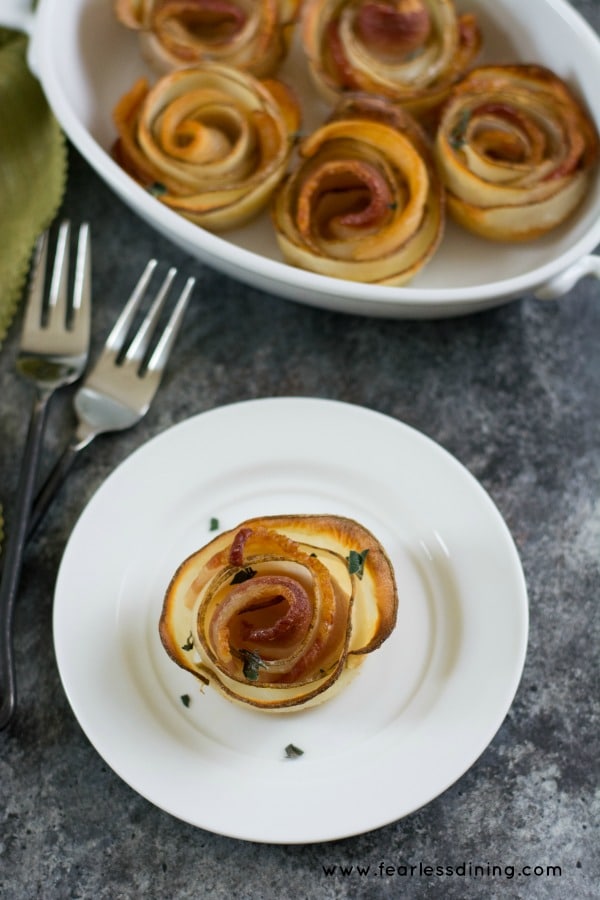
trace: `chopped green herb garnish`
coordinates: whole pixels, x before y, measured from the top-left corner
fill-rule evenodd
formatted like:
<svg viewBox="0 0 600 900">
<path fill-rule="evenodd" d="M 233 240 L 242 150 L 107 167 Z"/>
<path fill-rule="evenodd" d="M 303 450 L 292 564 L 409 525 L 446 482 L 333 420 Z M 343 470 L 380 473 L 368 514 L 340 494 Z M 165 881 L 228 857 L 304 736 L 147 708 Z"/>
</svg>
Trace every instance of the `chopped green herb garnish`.
<svg viewBox="0 0 600 900">
<path fill-rule="evenodd" d="M 159 182 L 155 182 L 148 187 L 148 191 L 154 196 L 158 197 L 163 195 L 163 194 L 167 193 L 167 189 L 165 185 Z"/>
<path fill-rule="evenodd" d="M 463 111 L 458 121 L 450 133 L 449 142 L 453 149 L 458 150 L 462 147 L 465 141 L 466 132 L 471 116 L 470 110 L 463 110 Z"/>
<path fill-rule="evenodd" d="M 219 519 L 215 517 L 211 517 L 210 520 L 209 530 L 214 531 L 219 529 Z"/>
<path fill-rule="evenodd" d="M 238 584 L 250 579 L 255 575 L 256 575 L 256 571 L 249 566 L 239 570 L 233 577 L 230 583 L 233 584 Z"/>
<path fill-rule="evenodd" d="M 285 748 L 285 752 L 286 758 L 290 759 L 297 758 L 303 755 L 304 751 L 293 744 L 289 743 Z"/>
<path fill-rule="evenodd" d="M 184 651 L 188 651 L 193 649 L 194 646 L 192 633 L 191 630 L 185 644 L 180 648 L 184 650 Z"/>
<path fill-rule="evenodd" d="M 234 655 L 236 655 L 243 660 L 243 673 L 246 678 L 251 681 L 256 681 L 258 678 L 260 668 L 267 668 L 266 664 L 262 659 L 260 655 L 254 651 L 243 649 L 238 651 L 234 651 Z"/>
<path fill-rule="evenodd" d="M 189 708 L 189 707 L 191 703 L 191 699 L 189 695 L 185 694 L 180 697 L 181 701 L 184 706 L 184 707 Z"/>
<path fill-rule="evenodd" d="M 347 558 L 348 568 L 350 575 L 356 575 L 360 579 L 362 579 L 364 571 L 364 565 L 366 557 L 369 551 L 368 548 L 360 552 L 353 550 L 351 550 Z"/>
</svg>

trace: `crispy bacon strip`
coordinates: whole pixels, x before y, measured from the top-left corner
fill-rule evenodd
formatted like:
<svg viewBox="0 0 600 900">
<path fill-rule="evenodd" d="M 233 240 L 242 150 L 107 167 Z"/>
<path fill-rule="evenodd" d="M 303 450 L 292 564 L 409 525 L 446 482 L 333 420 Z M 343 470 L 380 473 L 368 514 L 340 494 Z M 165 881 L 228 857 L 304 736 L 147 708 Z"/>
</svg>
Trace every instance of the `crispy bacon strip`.
<svg viewBox="0 0 600 900">
<path fill-rule="evenodd" d="M 300 145 L 300 162 L 278 188 L 273 205 L 273 217 L 278 241 L 285 259 L 292 264 L 326 275 L 357 281 L 395 285 L 407 283 L 427 263 L 439 245 L 444 228 L 444 197 L 426 137 L 416 122 L 406 111 L 380 97 L 350 94 L 340 102 L 331 119 Z"/>
<path fill-rule="evenodd" d="M 301 29 L 302 39 L 311 72 L 318 87 L 328 100 L 335 102 L 342 91 L 351 90 L 386 96 L 401 104 L 415 116 L 431 119 L 445 99 L 450 89 L 465 73 L 475 60 L 481 45 L 481 35 L 476 18 L 470 14 L 458 15 L 452 0 L 307 0 L 303 5 Z"/>
<path fill-rule="evenodd" d="M 436 153 L 441 175 L 446 187 L 448 208 L 452 216 L 465 228 L 488 239 L 503 241 L 523 241 L 533 239 L 555 228 L 572 214 L 585 196 L 597 165 L 599 153 L 599 138 L 594 124 L 566 84 L 550 70 L 536 65 L 483 66 L 474 70 L 452 93 L 443 113 L 436 141 Z"/>
<path fill-rule="evenodd" d="M 142 79 L 117 103 L 114 118 L 119 136 L 113 149 L 114 158 L 137 181 L 155 194 L 162 203 L 209 230 L 220 231 L 240 225 L 258 213 L 269 201 L 276 186 L 283 176 L 292 150 L 300 116 L 299 105 L 292 91 L 282 83 L 272 80 L 261 82 L 245 72 L 214 64 L 177 71 L 163 77 L 152 88 Z"/>
<path fill-rule="evenodd" d="M 346 682 L 362 658 L 383 643 L 396 625 L 397 593 L 391 562 L 377 539 L 358 522 L 339 516 L 300 515 L 254 518 L 223 534 L 185 560 L 177 570 L 166 592 L 158 633 L 171 659 L 205 682 L 207 678 L 229 698 L 270 712 L 306 707 L 329 697 Z M 349 563 L 354 551 L 364 562 L 358 571 Z"/>
<path fill-rule="evenodd" d="M 301 0 L 114 0 L 116 16 L 127 27 L 139 32 L 143 52 L 150 63 L 158 72 L 163 73 L 185 66 L 200 64 L 212 61 L 241 68 L 259 77 L 274 74 L 287 53 Z"/>
</svg>

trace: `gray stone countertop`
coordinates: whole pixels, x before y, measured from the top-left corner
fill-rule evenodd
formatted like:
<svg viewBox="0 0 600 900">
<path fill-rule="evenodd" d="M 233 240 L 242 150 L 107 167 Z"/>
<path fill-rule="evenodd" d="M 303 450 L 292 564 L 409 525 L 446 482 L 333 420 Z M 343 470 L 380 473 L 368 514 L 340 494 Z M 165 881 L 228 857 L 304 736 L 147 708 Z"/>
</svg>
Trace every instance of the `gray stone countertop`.
<svg viewBox="0 0 600 900">
<path fill-rule="evenodd" d="M 131 284 L 132 275 L 153 255 L 198 278 L 195 299 L 158 399 L 139 427 L 98 439 L 77 464 L 26 553 L 15 622 L 19 706 L 15 721 L 0 735 L 0 896 L 9 900 L 25 898 L 117 900 L 133 898 L 335 898 L 436 897 L 597 898 L 600 883 L 598 777 L 600 705 L 598 595 L 600 528 L 600 295 L 597 281 L 585 279 L 565 298 L 545 303 L 528 295 L 495 309 L 459 318 L 430 321 L 395 321 L 363 318 L 299 305 L 242 285 L 193 260 L 141 222 L 104 185 L 77 152 L 71 149 L 69 184 L 62 212 L 75 222 L 88 218 L 94 225 L 94 351 L 98 350 Z M 107 765 L 82 731 L 60 684 L 52 638 L 53 591 L 60 561 L 71 532 L 86 503 L 114 468 L 145 441 L 192 415 L 236 401 L 269 396 L 306 396 L 339 400 L 380 411 L 424 433 L 456 457 L 490 494 L 510 529 L 521 558 L 529 593 L 530 627 L 526 664 L 512 707 L 487 748 L 467 772 L 441 794 L 412 814 L 365 834 L 327 842 L 292 845 L 255 843 L 215 834 L 182 822 L 141 797 Z M 0 496 L 9 512 L 25 431 L 31 389 L 14 374 L 20 323 L 17 319 L 0 353 Z M 43 466 L 47 470 L 73 420 L 70 390 L 65 390 L 52 407 Z M 370 785 L 368 768 L 350 788 L 358 804 Z M 600 5 L 592 0 L 575 4 L 598 26 Z M 90 560 L 90 579 L 102 561 L 101 535 L 95 560 Z M 435 873 L 436 866 L 454 868 L 454 875 Z M 497 867 L 489 876 L 473 867 Z M 367 877 L 357 867 L 371 866 Z"/>
</svg>

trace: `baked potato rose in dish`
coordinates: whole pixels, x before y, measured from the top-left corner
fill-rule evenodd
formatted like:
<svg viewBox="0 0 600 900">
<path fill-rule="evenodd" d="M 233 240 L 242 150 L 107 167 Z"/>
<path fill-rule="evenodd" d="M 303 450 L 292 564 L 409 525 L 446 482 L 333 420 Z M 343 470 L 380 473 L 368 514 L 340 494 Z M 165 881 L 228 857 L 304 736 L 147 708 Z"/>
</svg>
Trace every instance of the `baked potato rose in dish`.
<svg viewBox="0 0 600 900">
<path fill-rule="evenodd" d="M 285 515 L 250 519 L 222 534 L 186 559 L 177 569 L 167 589 L 159 625 L 160 638 L 171 659 L 205 683 L 216 686 L 227 698 L 262 710 L 279 712 L 306 708 L 329 698 L 345 685 L 366 654 L 378 648 L 391 633 L 396 623 L 397 593 L 392 565 L 379 541 L 359 523 L 344 517 L 328 515 Z"/>
<path fill-rule="evenodd" d="M 119 21 L 126 26 L 139 32 L 142 54 L 156 71 L 165 73 L 174 69 L 207 62 L 216 62 L 241 68 L 259 77 L 274 74 L 287 53 L 299 5 L 299 0 L 115 0 L 115 12 Z"/>
<path fill-rule="evenodd" d="M 442 179 L 446 187 L 448 211 L 456 221 L 469 230 L 488 239 L 502 241 L 526 241 L 546 233 L 566 220 L 586 195 L 598 161 L 598 137 L 595 126 L 567 85 L 550 70 L 536 65 L 482 66 L 472 71 L 453 91 L 443 112 L 436 140 L 436 156 Z"/>
<path fill-rule="evenodd" d="M 303 4 L 301 34 L 311 73 L 322 94 L 332 102 L 344 90 L 362 91 L 387 96 L 402 104 L 417 117 L 428 114 L 440 105 L 452 85 L 462 77 L 474 60 L 481 47 L 481 35 L 476 19 L 470 14 L 458 15 L 452 0 L 308 0 Z"/>
<path fill-rule="evenodd" d="M 113 113 L 118 136 L 112 151 L 114 158 L 135 180 L 154 193 L 163 204 L 208 230 L 221 231 L 244 223 L 262 210 L 285 172 L 300 121 L 300 108 L 293 92 L 278 80 L 259 81 L 249 74 L 229 67 L 212 64 L 179 70 L 162 77 L 153 87 L 141 78 L 119 101 Z"/>
<path fill-rule="evenodd" d="M 362 95 L 348 95 L 341 101 L 330 120 L 299 145 L 299 161 L 277 189 L 272 210 L 277 239 L 284 259 L 290 264 L 325 275 L 361 282 L 400 286 L 411 280 L 433 255 L 442 238 L 444 225 L 444 195 L 427 139 L 416 121 L 403 109 L 384 99 Z"/>
</svg>

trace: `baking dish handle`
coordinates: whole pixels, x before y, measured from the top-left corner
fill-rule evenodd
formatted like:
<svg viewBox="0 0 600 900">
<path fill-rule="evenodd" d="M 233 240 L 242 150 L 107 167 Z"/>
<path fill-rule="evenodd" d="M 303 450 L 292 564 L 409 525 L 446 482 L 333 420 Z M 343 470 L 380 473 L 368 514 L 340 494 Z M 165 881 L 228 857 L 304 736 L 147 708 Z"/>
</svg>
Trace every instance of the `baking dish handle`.
<svg viewBox="0 0 600 900">
<path fill-rule="evenodd" d="M 554 300 L 568 293 L 582 277 L 591 275 L 600 280 L 600 256 L 592 254 L 583 257 L 564 271 L 539 287 L 534 293 L 537 298 L 543 300 Z"/>
</svg>

